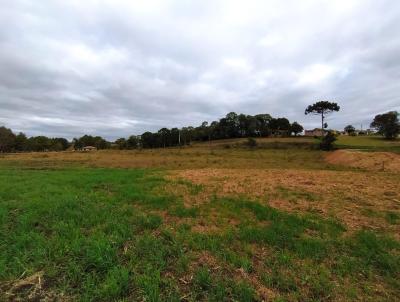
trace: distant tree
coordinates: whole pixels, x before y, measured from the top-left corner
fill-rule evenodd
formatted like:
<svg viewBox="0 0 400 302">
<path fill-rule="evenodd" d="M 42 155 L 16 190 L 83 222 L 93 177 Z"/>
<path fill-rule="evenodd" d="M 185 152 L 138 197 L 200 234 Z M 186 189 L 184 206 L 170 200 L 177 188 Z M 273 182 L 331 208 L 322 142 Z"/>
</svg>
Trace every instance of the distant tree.
<svg viewBox="0 0 400 302">
<path fill-rule="evenodd" d="M 337 103 L 326 101 L 320 101 L 308 106 L 305 111 L 305 115 L 310 114 L 321 115 L 321 123 L 322 135 L 324 135 L 324 129 L 328 126 L 324 121 L 326 116 L 331 113 L 336 111 L 337 113 L 340 109 L 340 105 L 339 107 Z"/>
<path fill-rule="evenodd" d="M 259 114 L 254 116 L 257 119 L 258 123 L 257 127 L 258 127 L 257 131 L 260 136 L 269 136 L 271 133 L 271 129 L 270 124 L 272 119 L 271 115 L 267 114 Z"/>
<path fill-rule="evenodd" d="M 227 114 L 225 118 L 226 126 L 226 131 L 227 137 L 232 138 L 240 137 L 240 131 L 239 124 L 240 126 L 239 117 L 235 112 L 231 112 Z"/>
<path fill-rule="evenodd" d="M 139 140 L 137 136 L 132 135 L 132 136 L 129 137 L 126 141 L 126 145 L 127 149 L 135 149 L 139 147 Z"/>
<path fill-rule="evenodd" d="M 77 150 L 78 150 L 84 147 L 83 143 L 80 139 L 76 138 L 73 138 L 72 143 L 74 149 Z"/>
<path fill-rule="evenodd" d="M 272 134 L 277 135 L 282 135 L 284 136 L 289 134 L 291 125 L 290 124 L 289 120 L 285 118 L 272 118 L 269 123 L 269 127 Z"/>
<path fill-rule="evenodd" d="M 99 136 L 94 137 L 90 135 L 85 135 L 78 139 L 74 138 L 73 142 L 75 150 L 76 149 L 80 149 L 86 146 L 93 146 L 97 148 L 98 149 L 108 149 L 112 145 L 103 138 Z"/>
<path fill-rule="evenodd" d="M 14 150 L 16 141 L 16 137 L 14 133 L 9 129 L 4 127 L 0 127 L 0 152 L 10 152 Z"/>
<path fill-rule="evenodd" d="M 16 136 L 15 143 L 15 149 L 18 151 L 29 151 L 28 148 L 28 143 L 27 145 L 28 140 L 27 136 L 23 133 L 21 132 Z"/>
<path fill-rule="evenodd" d="M 169 146 L 178 146 L 180 138 L 179 139 L 180 134 L 180 130 L 177 128 L 172 128 L 170 131 L 170 136 L 168 142 L 169 140 Z"/>
<path fill-rule="evenodd" d="M 336 140 L 336 138 L 333 132 L 332 131 L 328 131 L 326 135 L 322 138 L 320 145 L 321 150 L 328 151 L 332 150 L 333 148 L 333 144 Z"/>
<path fill-rule="evenodd" d="M 215 121 L 211 122 L 211 123 L 209 127 L 210 131 L 209 129 L 210 135 L 210 140 L 213 139 L 219 138 L 218 137 L 218 132 L 219 126 L 219 122 Z"/>
<path fill-rule="evenodd" d="M 304 130 L 303 126 L 296 122 L 293 122 L 290 127 L 290 131 L 296 136 Z"/>
<path fill-rule="evenodd" d="M 160 139 L 161 137 L 159 133 L 156 133 L 146 132 L 141 135 L 141 141 L 143 148 L 158 148 L 163 146 Z"/>
<path fill-rule="evenodd" d="M 351 125 L 347 125 L 344 129 L 346 133 L 349 133 L 347 134 L 352 135 L 354 132 L 355 134 L 355 128 Z"/>
<path fill-rule="evenodd" d="M 31 151 L 40 152 L 49 151 L 51 150 L 52 142 L 48 137 L 44 136 L 37 136 L 35 137 L 30 137 L 28 140 L 28 149 Z"/>
<path fill-rule="evenodd" d="M 163 128 L 159 130 L 158 133 L 161 137 L 162 141 L 162 144 L 164 148 L 167 146 L 168 146 L 168 141 L 170 134 L 170 130 L 166 128 Z"/>
<path fill-rule="evenodd" d="M 69 143 L 67 139 L 63 138 L 51 138 L 50 141 L 49 150 L 54 151 L 63 151 L 69 148 Z"/>
<path fill-rule="evenodd" d="M 122 150 L 127 149 L 127 140 L 124 138 L 120 138 L 116 140 L 115 143 L 118 147 L 118 149 Z"/>
<path fill-rule="evenodd" d="M 370 125 L 370 127 L 377 129 L 380 134 L 384 135 L 386 139 L 394 139 L 399 135 L 400 131 L 400 127 L 399 118 L 398 120 L 399 113 L 395 111 L 391 111 L 384 114 L 376 115 L 373 121 Z"/>
<path fill-rule="evenodd" d="M 259 124 L 259 120 L 254 116 L 248 115 L 246 117 L 246 135 L 251 137 L 259 135 L 258 134 Z"/>
</svg>

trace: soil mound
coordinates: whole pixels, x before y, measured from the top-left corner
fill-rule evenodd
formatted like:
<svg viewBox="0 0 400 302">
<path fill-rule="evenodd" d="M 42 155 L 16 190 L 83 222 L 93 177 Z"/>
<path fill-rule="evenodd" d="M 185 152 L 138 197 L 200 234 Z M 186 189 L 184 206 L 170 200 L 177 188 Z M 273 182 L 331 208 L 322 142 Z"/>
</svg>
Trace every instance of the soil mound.
<svg viewBox="0 0 400 302">
<path fill-rule="evenodd" d="M 375 171 L 383 171 L 400 172 L 400 155 L 394 153 L 386 152 L 367 152 L 344 150 L 338 150 L 331 153 L 326 156 L 326 161 L 332 164 L 341 165 L 357 168 L 360 168 Z"/>
</svg>

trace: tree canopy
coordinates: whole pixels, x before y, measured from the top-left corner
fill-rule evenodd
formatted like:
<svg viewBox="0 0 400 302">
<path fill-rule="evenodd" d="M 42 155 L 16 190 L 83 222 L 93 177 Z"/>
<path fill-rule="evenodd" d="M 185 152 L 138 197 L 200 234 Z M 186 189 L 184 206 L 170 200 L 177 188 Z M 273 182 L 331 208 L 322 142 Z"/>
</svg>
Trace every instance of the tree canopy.
<svg viewBox="0 0 400 302">
<path fill-rule="evenodd" d="M 324 122 L 326 116 L 331 113 L 336 111 L 337 113 L 340 109 L 340 107 L 337 103 L 328 101 L 320 101 L 308 106 L 305 110 L 305 115 L 311 114 L 320 115 L 321 115 L 321 124 L 322 134 L 324 131 L 324 129 L 328 127 L 327 123 Z"/>
<path fill-rule="evenodd" d="M 351 134 L 355 132 L 355 128 L 351 125 L 347 125 L 344 129 L 346 133 Z"/>
<path fill-rule="evenodd" d="M 27 137 L 24 133 L 14 134 L 12 130 L 4 127 L 0 127 L 0 152 L 12 152 L 35 151 L 62 151 L 67 149 L 70 145 L 67 139 L 63 138 L 49 138 L 45 136 L 39 136 L 27 138 Z"/>
<path fill-rule="evenodd" d="M 398 120 L 399 113 L 395 111 L 391 111 L 383 114 L 376 115 L 373 121 L 370 125 L 370 127 L 377 129 L 379 133 L 385 136 L 385 138 L 390 139 L 394 139 L 399 135 L 400 131 L 400 127 L 399 118 Z"/>
</svg>

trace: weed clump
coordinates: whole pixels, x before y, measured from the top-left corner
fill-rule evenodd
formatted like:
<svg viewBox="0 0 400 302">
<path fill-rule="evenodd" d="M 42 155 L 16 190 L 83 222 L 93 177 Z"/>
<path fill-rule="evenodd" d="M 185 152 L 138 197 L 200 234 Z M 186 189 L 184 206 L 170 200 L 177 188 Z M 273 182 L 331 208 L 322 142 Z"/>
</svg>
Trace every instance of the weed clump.
<svg viewBox="0 0 400 302">
<path fill-rule="evenodd" d="M 251 137 L 250 136 L 247 140 L 246 145 L 251 148 L 255 148 L 257 146 L 257 142 L 256 139 L 255 139 Z"/>
<path fill-rule="evenodd" d="M 320 145 L 320 149 L 326 151 L 330 151 L 334 149 L 333 147 L 333 143 L 337 140 L 336 137 L 332 131 L 328 131 L 328 132 L 322 139 Z"/>
</svg>

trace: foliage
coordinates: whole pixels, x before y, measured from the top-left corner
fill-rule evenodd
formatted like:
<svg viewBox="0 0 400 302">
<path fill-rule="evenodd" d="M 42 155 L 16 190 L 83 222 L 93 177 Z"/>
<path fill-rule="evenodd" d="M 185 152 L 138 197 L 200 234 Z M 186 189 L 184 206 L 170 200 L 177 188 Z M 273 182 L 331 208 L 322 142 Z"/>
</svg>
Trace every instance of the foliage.
<svg viewBox="0 0 400 302">
<path fill-rule="evenodd" d="M 110 148 L 110 143 L 108 142 L 103 138 L 99 136 L 94 137 L 90 135 L 85 135 L 81 137 L 73 139 L 73 144 L 75 149 L 80 149 L 87 146 L 93 146 L 97 148 L 98 149 L 105 149 Z"/>
<path fill-rule="evenodd" d="M 69 143 L 67 139 L 63 138 L 49 138 L 45 136 L 39 136 L 27 138 L 24 133 L 20 133 L 16 135 L 9 129 L 4 127 L 0 127 L 0 152 L 6 152 L 39 151 L 61 151 L 65 150 L 69 147 Z"/>
<path fill-rule="evenodd" d="M 326 135 L 322 138 L 320 145 L 321 150 L 328 151 L 329 151 L 333 149 L 333 143 L 336 141 L 336 137 L 332 131 L 328 131 Z"/>
<path fill-rule="evenodd" d="M 377 129 L 379 133 L 385 136 L 385 138 L 390 139 L 394 139 L 399 135 L 400 131 L 400 123 L 398 118 L 399 114 L 399 113 L 395 111 L 391 111 L 384 114 L 382 114 L 376 115 L 373 121 L 370 126 L 373 128 Z"/>
<path fill-rule="evenodd" d="M 334 102 L 324 101 L 320 101 L 308 106 L 305 111 L 305 114 L 315 114 L 319 115 L 321 114 L 326 115 L 335 111 L 339 111 L 340 110 L 340 106 L 338 106 L 338 104 Z"/>
<path fill-rule="evenodd" d="M 291 125 L 288 119 L 284 118 L 273 118 L 268 114 L 259 114 L 254 116 L 241 114 L 236 114 L 235 112 L 231 112 L 218 121 L 214 121 L 210 123 L 204 121 L 199 127 L 184 127 L 181 129 L 173 128 L 171 129 L 163 128 L 154 133 L 150 132 L 146 132 L 141 135 L 141 143 L 143 148 L 151 148 L 168 147 L 189 144 L 194 141 L 205 141 L 223 139 L 249 137 L 264 137 L 272 135 L 281 136 L 288 136 L 292 133 L 298 134 L 303 130 L 302 126 L 296 122 Z"/>
<path fill-rule="evenodd" d="M 305 111 L 306 115 L 310 114 L 321 115 L 321 127 L 322 131 L 328 127 L 327 123 L 324 122 L 326 115 L 336 111 L 337 113 L 340 109 L 340 105 L 339 107 L 338 104 L 334 102 L 324 101 L 320 101 L 308 106 Z"/>
<path fill-rule="evenodd" d="M 10 129 L 4 127 L 0 127 L 0 152 L 9 152 L 13 150 L 15 146 L 15 142 L 16 138 L 15 136 Z"/>
<path fill-rule="evenodd" d="M 350 135 L 355 132 L 355 128 L 351 125 L 347 125 L 344 129 L 346 133 L 348 133 Z"/>
<path fill-rule="evenodd" d="M 295 121 L 292 125 L 286 117 L 273 118 L 268 114 L 259 114 L 254 116 L 241 114 L 231 112 L 218 121 L 214 121 L 210 123 L 204 121 L 200 126 L 196 127 L 188 126 L 180 129 L 176 128 L 169 129 L 165 127 L 154 133 L 148 131 L 139 136 L 132 135 L 128 138 L 120 138 L 115 141 L 113 145 L 105 139 L 99 136 L 85 135 L 79 138 L 74 138 L 72 143 L 75 149 L 79 150 L 87 146 L 93 146 L 99 149 L 108 149 L 114 146 L 119 149 L 156 148 L 177 146 L 190 144 L 194 141 L 206 141 L 222 139 L 250 137 L 284 136 L 289 136 L 293 133 L 296 135 L 303 131 L 303 127 Z M 24 134 L 14 135 L 10 129 L 2 127 L 0 130 L 0 152 L 21 151 L 42 151 L 46 150 L 53 151 L 66 150 L 69 145 L 68 140 L 59 138 L 50 139 L 43 136 L 27 139 Z"/>
<path fill-rule="evenodd" d="M 290 131 L 296 136 L 304 130 L 303 126 L 299 124 L 299 123 L 295 121 L 295 123 L 294 121 L 290 127 Z"/>
</svg>

